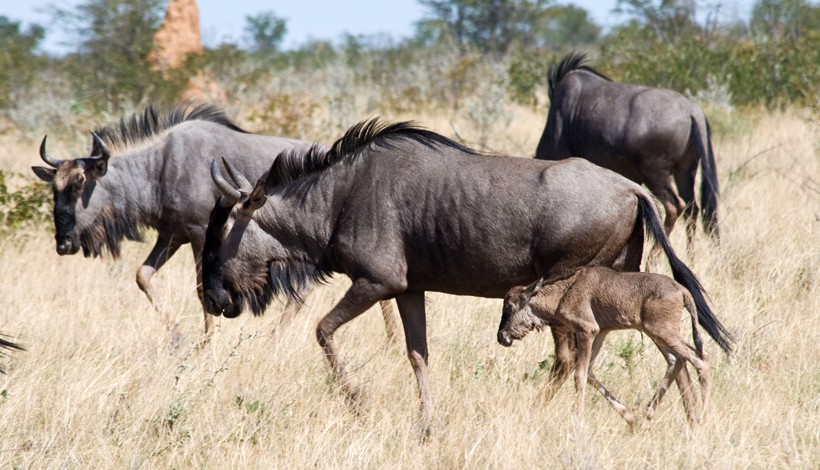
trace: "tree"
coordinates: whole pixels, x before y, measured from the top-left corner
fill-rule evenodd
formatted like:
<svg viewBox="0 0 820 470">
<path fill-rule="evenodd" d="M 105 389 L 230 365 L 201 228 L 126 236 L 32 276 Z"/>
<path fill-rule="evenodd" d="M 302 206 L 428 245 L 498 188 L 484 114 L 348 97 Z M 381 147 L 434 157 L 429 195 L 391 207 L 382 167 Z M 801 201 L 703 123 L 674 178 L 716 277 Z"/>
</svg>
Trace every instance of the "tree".
<svg viewBox="0 0 820 470">
<path fill-rule="evenodd" d="M 429 16 L 417 23 L 417 35 L 437 41 L 452 40 L 462 54 L 475 50 L 481 53 L 488 53 L 499 57 L 504 55 L 513 44 L 528 44 L 536 41 L 540 33 L 539 26 L 543 24 L 542 20 L 547 13 L 547 7 L 551 5 L 553 0 L 419 0 L 429 10 Z"/>
<path fill-rule="evenodd" d="M 753 7 L 750 23 L 750 27 L 754 35 L 769 37 L 772 41 L 779 41 L 785 39 L 796 40 L 810 31 L 820 31 L 820 5 L 810 5 L 804 0 L 758 0 Z"/>
<path fill-rule="evenodd" d="M 266 12 L 251 16 L 246 16 L 244 30 L 251 44 L 252 49 L 256 54 L 267 56 L 277 52 L 282 41 L 287 31 L 287 20 L 278 17 L 272 12 Z"/>
<path fill-rule="evenodd" d="M 696 5 L 694 0 L 618 0 L 615 12 L 625 14 L 653 31 L 657 39 L 663 43 L 674 44 L 701 31 L 695 20 Z"/>
<path fill-rule="evenodd" d="M 164 82 L 161 73 L 153 68 L 147 58 L 153 47 L 153 36 L 161 25 L 165 2 L 161 0 L 86 0 L 71 9 L 58 8 L 54 17 L 78 38 L 77 50 L 68 59 L 68 65 L 80 92 L 89 97 L 96 106 L 120 112 L 125 104 L 140 103 L 163 88 Z"/>
<path fill-rule="evenodd" d="M 12 21 L 4 16 L 0 16 L 0 109 L 13 104 L 13 95 L 15 91 L 30 84 L 37 68 L 37 59 L 35 51 L 40 42 L 44 37 L 44 29 L 38 25 L 30 25 L 24 32 L 19 22 Z"/>
<path fill-rule="evenodd" d="M 592 20 L 587 10 L 573 5 L 557 5 L 548 8 L 544 18 L 544 25 L 541 34 L 547 46 L 557 49 L 569 46 L 573 48 L 582 45 L 594 43 L 597 39 L 601 31 L 601 27 Z"/>
</svg>

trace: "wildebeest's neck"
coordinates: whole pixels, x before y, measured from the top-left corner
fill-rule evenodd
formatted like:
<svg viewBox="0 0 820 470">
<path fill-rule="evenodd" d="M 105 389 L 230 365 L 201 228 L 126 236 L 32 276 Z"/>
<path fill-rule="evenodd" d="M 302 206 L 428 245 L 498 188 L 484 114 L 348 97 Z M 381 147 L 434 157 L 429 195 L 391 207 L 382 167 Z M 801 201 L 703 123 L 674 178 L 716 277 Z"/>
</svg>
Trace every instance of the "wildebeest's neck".
<svg viewBox="0 0 820 470">
<path fill-rule="evenodd" d="M 303 262 L 325 267 L 333 263 L 328 250 L 339 213 L 344 211 L 346 196 L 354 176 L 354 168 L 343 165 L 321 173 L 317 173 L 279 187 L 270 195 L 268 203 L 254 215 L 255 220 L 264 231 L 276 238 L 277 242 L 284 248 L 289 260 Z"/>
<path fill-rule="evenodd" d="M 77 215 L 81 243 L 85 256 L 100 256 L 107 252 L 117 258 L 120 253 L 120 244 L 123 239 L 143 241 L 142 231 L 144 227 L 157 227 L 160 215 L 159 191 L 161 158 L 157 151 L 151 146 L 113 159 L 106 174 L 96 182 L 88 197 L 79 202 L 82 206 Z"/>
</svg>

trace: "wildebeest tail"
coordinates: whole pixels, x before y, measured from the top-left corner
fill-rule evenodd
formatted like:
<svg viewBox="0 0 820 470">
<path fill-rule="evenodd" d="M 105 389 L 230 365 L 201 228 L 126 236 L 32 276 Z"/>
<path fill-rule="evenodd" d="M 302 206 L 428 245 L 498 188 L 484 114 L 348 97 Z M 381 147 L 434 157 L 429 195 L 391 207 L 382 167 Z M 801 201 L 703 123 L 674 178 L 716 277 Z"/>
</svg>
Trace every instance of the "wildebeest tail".
<svg viewBox="0 0 820 470">
<path fill-rule="evenodd" d="M 684 305 L 686 309 L 690 314 L 692 325 L 692 334 L 696 352 L 699 358 L 704 359 L 703 342 L 697 327 L 697 312 L 691 295 L 684 294 Z"/>
<path fill-rule="evenodd" d="M 639 215 L 643 219 L 648 232 L 660 245 L 667 257 L 675 280 L 686 288 L 692 296 L 696 307 L 698 322 L 728 355 L 731 351 L 734 340 L 729 332 L 716 317 L 709 306 L 704 296 L 704 289 L 695 275 L 676 255 L 665 232 L 662 227 L 660 219 L 651 200 L 644 194 L 638 194 Z"/>
<path fill-rule="evenodd" d="M 717 215 L 717 211 L 719 191 L 719 185 L 716 170 L 715 158 L 711 142 L 711 128 L 708 120 L 704 116 L 705 128 L 705 132 L 698 124 L 694 116 L 691 118 L 692 124 L 692 134 L 695 140 L 695 145 L 698 151 L 701 167 L 701 208 L 705 230 L 711 234 L 715 239 L 719 239 L 719 232 Z"/>
</svg>

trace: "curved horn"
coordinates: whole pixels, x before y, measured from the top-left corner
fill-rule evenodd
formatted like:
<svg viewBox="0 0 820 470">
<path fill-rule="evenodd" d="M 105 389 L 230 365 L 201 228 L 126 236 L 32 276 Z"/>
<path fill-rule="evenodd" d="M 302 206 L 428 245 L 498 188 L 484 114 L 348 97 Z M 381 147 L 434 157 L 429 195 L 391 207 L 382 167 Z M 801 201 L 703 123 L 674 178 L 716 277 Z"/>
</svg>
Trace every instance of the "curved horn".
<svg viewBox="0 0 820 470">
<path fill-rule="evenodd" d="M 108 147 L 98 134 L 91 130 L 90 132 L 95 143 L 100 150 L 101 153 L 100 158 L 106 161 L 110 159 L 110 150 Z"/>
<path fill-rule="evenodd" d="M 220 200 L 220 204 L 224 206 L 235 204 L 242 196 L 241 192 L 237 189 L 231 186 L 222 176 L 219 170 L 217 161 L 215 158 L 211 163 L 210 170 L 213 181 L 223 194 L 226 201 Z"/>
<path fill-rule="evenodd" d="M 236 186 L 240 189 L 240 191 L 244 190 L 247 192 L 251 191 L 252 186 L 250 182 L 243 176 L 239 170 L 230 163 L 227 159 L 223 157 L 222 159 L 223 163 L 227 170 L 230 177 L 233 181 Z"/>
<path fill-rule="evenodd" d="M 45 163 L 54 168 L 57 168 L 64 160 L 54 159 L 48 156 L 46 150 L 46 146 L 47 136 L 44 136 L 43 140 L 42 140 L 39 152 L 41 158 Z"/>
</svg>

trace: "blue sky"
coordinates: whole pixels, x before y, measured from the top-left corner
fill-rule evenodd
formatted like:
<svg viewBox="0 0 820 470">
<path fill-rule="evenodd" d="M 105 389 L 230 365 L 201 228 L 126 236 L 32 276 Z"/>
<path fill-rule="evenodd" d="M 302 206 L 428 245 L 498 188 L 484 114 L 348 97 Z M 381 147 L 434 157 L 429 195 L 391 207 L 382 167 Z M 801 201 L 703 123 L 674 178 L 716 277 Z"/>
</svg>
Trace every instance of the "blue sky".
<svg viewBox="0 0 820 470">
<path fill-rule="evenodd" d="M 285 41 L 285 47 L 301 44 L 309 38 L 335 40 L 345 32 L 353 34 L 366 34 L 387 33 L 395 37 L 405 37 L 412 34 L 414 23 L 424 15 L 424 10 L 416 0 L 294 0 L 281 1 L 271 0 L 196 0 L 199 9 L 203 42 L 208 46 L 214 46 L 222 42 L 238 42 L 242 39 L 245 16 L 271 11 L 288 20 L 288 31 Z M 47 36 L 43 48 L 54 53 L 65 49 L 59 45 L 67 39 L 59 35 L 59 28 L 52 28 L 49 24 L 51 16 L 49 6 L 58 3 L 53 0 L 0 0 L 0 15 L 25 23 L 38 23 L 47 27 Z M 598 24 L 609 27 L 622 19 L 612 13 L 617 0 L 575 0 L 558 2 L 563 4 L 572 3 L 588 10 Z M 731 17 L 743 18 L 748 16 L 753 0 L 700 0 L 703 8 L 719 3 L 723 5 L 722 14 Z M 59 0 L 59 4 L 66 8 L 80 3 L 84 0 Z"/>
</svg>

